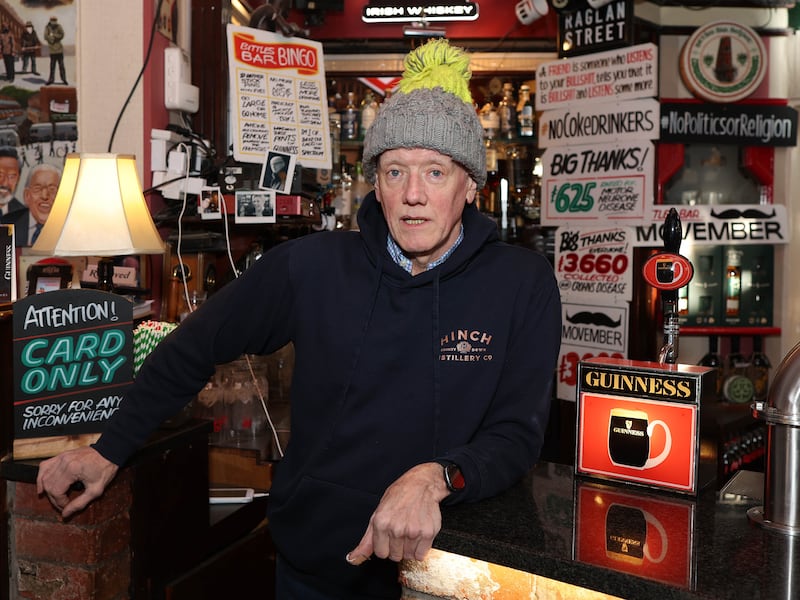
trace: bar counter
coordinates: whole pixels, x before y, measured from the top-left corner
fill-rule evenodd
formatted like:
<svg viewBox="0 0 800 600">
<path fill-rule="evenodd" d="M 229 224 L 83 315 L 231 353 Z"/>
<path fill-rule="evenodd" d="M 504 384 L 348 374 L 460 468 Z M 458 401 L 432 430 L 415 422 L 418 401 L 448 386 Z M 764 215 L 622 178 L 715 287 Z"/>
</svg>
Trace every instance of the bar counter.
<svg viewBox="0 0 800 600">
<path fill-rule="evenodd" d="M 787 599 L 800 597 L 800 538 L 757 526 L 747 518 L 747 508 L 761 505 L 763 474 L 755 472 L 740 472 L 720 493 L 711 488 L 694 498 L 617 483 L 612 484 L 575 476 L 572 467 L 553 463 L 539 463 L 520 484 L 498 497 L 477 503 L 444 508 L 442 529 L 434 543 L 434 548 L 625 599 L 717 599 L 740 598 Z"/>
</svg>

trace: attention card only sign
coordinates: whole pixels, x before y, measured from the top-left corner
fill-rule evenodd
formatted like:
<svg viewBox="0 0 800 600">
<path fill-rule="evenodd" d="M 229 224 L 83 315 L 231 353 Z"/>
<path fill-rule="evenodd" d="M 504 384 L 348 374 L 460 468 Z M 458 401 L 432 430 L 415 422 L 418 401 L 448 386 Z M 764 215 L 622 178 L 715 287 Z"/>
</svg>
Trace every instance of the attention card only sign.
<svg viewBox="0 0 800 600">
<path fill-rule="evenodd" d="M 30 296 L 15 303 L 13 316 L 14 388 L 14 458 L 20 459 L 50 456 L 70 448 L 88 445 L 97 439 L 105 423 L 118 408 L 125 390 L 132 380 L 133 367 L 132 303 L 122 296 L 94 290 L 76 289 L 54 291 Z"/>
</svg>

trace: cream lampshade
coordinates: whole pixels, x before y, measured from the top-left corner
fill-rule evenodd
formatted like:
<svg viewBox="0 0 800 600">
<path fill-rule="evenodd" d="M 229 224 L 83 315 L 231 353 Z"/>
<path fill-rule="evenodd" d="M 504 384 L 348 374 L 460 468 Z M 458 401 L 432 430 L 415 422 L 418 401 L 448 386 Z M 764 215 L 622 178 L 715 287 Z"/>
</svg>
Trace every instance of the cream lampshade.
<svg viewBox="0 0 800 600">
<path fill-rule="evenodd" d="M 107 154 L 68 154 L 52 209 L 36 241 L 31 248 L 31 254 L 54 256 L 87 256 L 110 257 L 123 255 L 156 254 L 165 252 L 165 245 L 156 228 L 144 199 L 133 155 Z M 104 268 L 98 263 L 98 288 L 104 275 L 113 275 L 113 265 L 110 258 L 106 258 Z M 100 272 L 110 268 L 112 273 Z"/>
</svg>

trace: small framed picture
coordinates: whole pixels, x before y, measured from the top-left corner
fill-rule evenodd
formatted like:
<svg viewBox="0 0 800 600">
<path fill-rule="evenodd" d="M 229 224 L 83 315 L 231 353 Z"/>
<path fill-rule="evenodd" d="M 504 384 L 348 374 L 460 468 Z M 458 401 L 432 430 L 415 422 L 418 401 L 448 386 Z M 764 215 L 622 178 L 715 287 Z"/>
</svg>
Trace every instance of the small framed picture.
<svg viewBox="0 0 800 600">
<path fill-rule="evenodd" d="M 276 192 L 273 190 L 265 190 L 263 191 L 237 191 L 235 194 L 235 223 L 247 224 L 248 223 L 276 223 Z"/>
<path fill-rule="evenodd" d="M 199 214 L 203 220 L 208 219 L 222 219 L 221 204 L 221 191 L 219 187 L 203 187 L 198 197 L 198 205 L 197 209 Z"/>
<path fill-rule="evenodd" d="M 270 151 L 268 151 L 262 169 L 259 188 L 264 189 L 274 190 L 278 193 L 289 194 L 291 189 L 297 159 L 296 155 Z"/>
</svg>

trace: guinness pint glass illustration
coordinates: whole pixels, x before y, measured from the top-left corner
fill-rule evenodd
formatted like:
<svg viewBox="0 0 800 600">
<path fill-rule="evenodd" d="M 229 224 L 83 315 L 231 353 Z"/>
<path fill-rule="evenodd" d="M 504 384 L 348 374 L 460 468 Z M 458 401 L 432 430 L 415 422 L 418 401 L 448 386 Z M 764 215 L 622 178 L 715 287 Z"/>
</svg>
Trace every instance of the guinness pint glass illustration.
<svg viewBox="0 0 800 600">
<path fill-rule="evenodd" d="M 637 507 L 614 503 L 607 509 L 605 526 L 606 552 L 609 557 L 634 564 L 640 564 L 646 560 L 652 563 L 659 563 L 663 561 L 667 553 L 668 543 L 666 531 L 663 525 L 650 513 Z M 653 557 L 648 541 L 648 523 L 654 532 L 659 533 L 656 547 L 660 553 Z"/>
<path fill-rule="evenodd" d="M 610 411 L 608 442 L 608 449 L 611 460 L 615 465 L 631 467 L 641 469 L 649 469 L 662 463 L 667 457 L 671 449 L 672 439 L 670 429 L 664 421 L 656 420 L 649 422 L 647 413 L 643 411 L 615 408 Z M 654 457 L 650 457 L 651 445 L 651 437 L 656 426 L 662 427 L 667 438 L 662 452 Z"/>
</svg>

